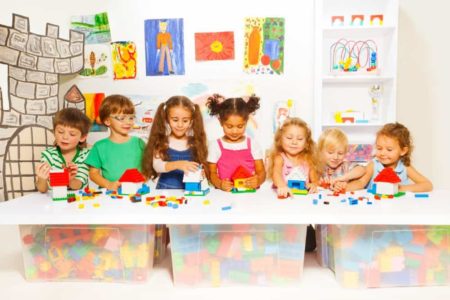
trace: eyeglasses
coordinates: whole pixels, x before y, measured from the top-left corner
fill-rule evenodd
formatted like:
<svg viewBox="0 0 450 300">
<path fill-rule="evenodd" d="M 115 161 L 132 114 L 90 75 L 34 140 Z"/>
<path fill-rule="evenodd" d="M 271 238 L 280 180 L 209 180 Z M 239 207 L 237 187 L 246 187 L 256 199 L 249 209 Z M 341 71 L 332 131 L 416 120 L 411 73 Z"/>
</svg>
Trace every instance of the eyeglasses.
<svg viewBox="0 0 450 300">
<path fill-rule="evenodd" d="M 130 122 L 134 122 L 136 118 L 136 116 L 134 115 L 111 115 L 110 117 L 121 123 L 126 121 Z"/>
</svg>

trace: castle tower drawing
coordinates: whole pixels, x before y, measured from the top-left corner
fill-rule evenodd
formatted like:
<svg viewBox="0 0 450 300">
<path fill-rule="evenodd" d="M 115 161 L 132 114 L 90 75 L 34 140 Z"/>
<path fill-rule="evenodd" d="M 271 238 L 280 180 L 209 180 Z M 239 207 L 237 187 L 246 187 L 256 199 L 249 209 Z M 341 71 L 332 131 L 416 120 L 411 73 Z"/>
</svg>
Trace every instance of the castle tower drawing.
<svg viewBox="0 0 450 300">
<path fill-rule="evenodd" d="M 83 69 L 84 47 L 84 34 L 70 29 L 69 40 L 59 38 L 59 26 L 47 23 L 45 35 L 38 35 L 30 32 L 29 18 L 14 14 L 11 28 L 0 24 L 0 64 L 8 65 L 8 87 L 1 87 L 4 92 L 7 88 L 8 99 L 0 99 L 0 201 L 21 196 L 28 192 L 35 191 L 35 165 L 40 161 L 40 152 L 47 147 L 53 145 L 52 121 L 54 114 L 63 107 L 74 106 L 84 110 L 84 102 L 71 100 L 59 101 L 59 76 L 76 73 Z"/>
</svg>

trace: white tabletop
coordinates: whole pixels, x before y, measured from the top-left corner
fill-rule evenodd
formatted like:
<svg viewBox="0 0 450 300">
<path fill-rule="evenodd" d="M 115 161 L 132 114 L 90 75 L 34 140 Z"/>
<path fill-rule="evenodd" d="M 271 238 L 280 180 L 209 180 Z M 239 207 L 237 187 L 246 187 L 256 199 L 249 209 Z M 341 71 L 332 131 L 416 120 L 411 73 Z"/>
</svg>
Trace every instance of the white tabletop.
<svg viewBox="0 0 450 300">
<path fill-rule="evenodd" d="M 166 207 L 154 207 L 146 205 L 145 201 L 133 203 L 127 199 L 112 199 L 108 196 L 98 196 L 93 200 L 79 201 L 71 203 L 52 201 L 48 195 L 35 193 L 0 204 L 0 224 L 163 224 L 385 224 L 450 225 L 450 191 L 439 190 L 429 193 L 429 198 L 415 198 L 413 193 L 408 193 L 400 198 L 376 200 L 369 194 L 372 204 L 368 205 L 366 200 L 358 201 L 358 205 L 349 205 L 348 201 L 340 202 L 344 198 L 366 195 L 363 191 L 338 197 L 329 196 L 330 192 L 326 191 L 319 192 L 323 196 L 315 206 L 312 201 L 319 198 L 318 194 L 294 197 L 282 200 L 277 199 L 275 192 L 266 183 L 256 193 L 234 194 L 213 189 L 206 197 L 188 197 L 188 204 L 182 205 L 177 209 Z M 149 195 L 183 196 L 183 190 L 153 190 Z M 86 208 L 78 209 L 78 203 L 84 203 Z M 203 203 L 206 198 L 210 201 L 209 206 Z M 227 211 L 221 208 L 227 206 L 232 206 Z M 93 203 L 98 203 L 100 207 L 94 207 Z M 328 200 L 328 205 L 324 204 Z"/>
</svg>

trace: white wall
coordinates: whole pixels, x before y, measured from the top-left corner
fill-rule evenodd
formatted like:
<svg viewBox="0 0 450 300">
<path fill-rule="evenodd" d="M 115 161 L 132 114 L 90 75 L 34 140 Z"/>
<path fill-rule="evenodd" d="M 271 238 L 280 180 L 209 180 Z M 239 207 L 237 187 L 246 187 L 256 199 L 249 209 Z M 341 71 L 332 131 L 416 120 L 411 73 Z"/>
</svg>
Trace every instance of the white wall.
<svg viewBox="0 0 450 300">
<path fill-rule="evenodd" d="M 247 85 L 251 85 L 262 98 L 263 106 L 258 115 L 262 120 L 258 136 L 263 145 L 269 145 L 271 141 L 267 136 L 271 132 L 272 108 L 274 102 L 291 98 L 295 100 L 298 114 L 312 125 L 313 113 L 313 0 L 297 2 L 288 0 L 270 1 L 237 1 L 221 2 L 204 0 L 192 1 L 173 0 L 169 2 L 144 0 L 118 0 L 102 1 L 82 0 L 69 2 L 53 0 L 16 0 L 4 5 L 0 11 L 0 24 L 11 25 L 12 12 L 30 17 L 30 27 L 33 32 L 44 34 L 46 22 L 60 25 L 60 35 L 68 38 L 68 24 L 72 15 L 85 14 L 108 11 L 110 19 L 113 40 L 132 40 L 138 44 L 138 80 L 115 82 L 109 79 L 76 80 L 82 92 L 94 92 L 160 95 L 164 97 L 181 93 L 181 88 L 189 83 L 203 82 L 216 91 L 232 96 L 243 94 Z M 447 153 L 450 146 L 450 136 L 448 132 L 450 120 L 448 97 L 448 77 L 449 63 L 447 49 L 450 49 L 446 20 L 450 5 L 447 1 L 400 0 L 398 99 L 398 120 L 410 128 L 415 139 L 414 165 L 434 182 L 437 187 L 450 189 L 450 184 L 446 177 L 450 168 L 450 159 Z M 243 18 L 249 16 L 270 16 L 286 18 L 285 74 L 281 76 L 248 76 L 242 72 L 243 40 Z M 145 77 L 144 20 L 155 18 L 184 18 L 186 76 Z M 194 33 L 204 31 L 235 31 L 235 62 L 194 62 Z M 61 94 L 68 88 L 66 83 L 61 89 Z"/>
</svg>

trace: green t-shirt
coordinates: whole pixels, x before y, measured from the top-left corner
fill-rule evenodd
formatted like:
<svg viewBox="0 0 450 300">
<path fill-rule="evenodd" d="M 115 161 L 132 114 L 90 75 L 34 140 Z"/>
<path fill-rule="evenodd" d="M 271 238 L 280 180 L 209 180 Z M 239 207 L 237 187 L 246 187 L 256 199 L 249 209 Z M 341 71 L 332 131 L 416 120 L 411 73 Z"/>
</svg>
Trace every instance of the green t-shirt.
<svg viewBox="0 0 450 300">
<path fill-rule="evenodd" d="M 101 170 L 102 176 L 106 179 L 112 182 L 117 181 L 127 169 L 138 168 L 141 172 L 141 163 L 144 147 L 145 149 L 145 144 L 143 140 L 137 137 L 132 136 L 126 143 L 114 143 L 109 138 L 103 139 L 95 143 L 91 150 L 85 162 L 88 165 Z"/>
</svg>

